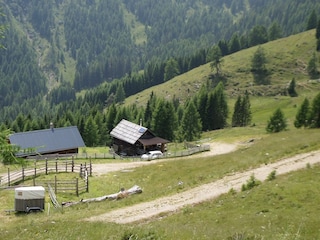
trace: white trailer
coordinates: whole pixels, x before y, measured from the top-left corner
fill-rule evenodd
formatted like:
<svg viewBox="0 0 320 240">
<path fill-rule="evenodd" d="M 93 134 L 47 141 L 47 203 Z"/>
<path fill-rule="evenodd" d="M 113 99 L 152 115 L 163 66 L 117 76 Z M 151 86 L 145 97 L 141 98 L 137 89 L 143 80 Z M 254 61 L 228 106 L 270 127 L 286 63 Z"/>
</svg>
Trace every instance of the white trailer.
<svg viewBox="0 0 320 240">
<path fill-rule="evenodd" d="M 45 188 L 41 186 L 34 186 L 32 187 L 19 187 L 15 189 L 15 211 L 20 212 L 26 212 L 28 213 L 32 211 L 42 211 L 44 210 L 45 202 Z"/>
</svg>

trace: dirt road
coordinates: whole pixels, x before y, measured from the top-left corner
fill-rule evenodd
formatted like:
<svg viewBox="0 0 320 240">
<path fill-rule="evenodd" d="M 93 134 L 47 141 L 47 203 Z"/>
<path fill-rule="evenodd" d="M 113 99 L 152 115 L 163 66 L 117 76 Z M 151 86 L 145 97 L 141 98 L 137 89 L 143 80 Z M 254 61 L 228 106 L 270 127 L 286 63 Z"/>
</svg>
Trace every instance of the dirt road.
<svg viewBox="0 0 320 240">
<path fill-rule="evenodd" d="M 98 221 L 115 222 L 121 224 L 123 224 L 155 218 L 162 213 L 171 213 L 177 211 L 186 206 L 195 204 L 215 198 L 227 192 L 232 188 L 235 190 L 240 190 L 242 185 L 249 179 L 252 174 L 261 181 L 264 181 L 271 172 L 275 170 L 277 175 L 283 174 L 303 168 L 305 168 L 308 164 L 312 165 L 320 162 L 320 151 L 310 152 L 311 153 L 302 154 L 279 161 L 279 162 L 267 165 L 263 165 L 255 169 L 240 173 L 235 173 L 217 181 L 194 188 L 190 190 L 167 197 L 163 197 L 152 201 L 138 204 L 106 213 L 86 219 L 88 221 Z M 229 151 L 235 150 L 237 146 L 228 146 Z M 217 154 L 226 153 L 221 150 L 221 152 L 217 151 L 217 153 L 211 152 L 212 155 Z M 226 150 L 228 145 L 224 146 Z M 134 163 L 132 166 L 137 167 Z M 218 149 L 215 146 L 214 149 Z"/>
</svg>

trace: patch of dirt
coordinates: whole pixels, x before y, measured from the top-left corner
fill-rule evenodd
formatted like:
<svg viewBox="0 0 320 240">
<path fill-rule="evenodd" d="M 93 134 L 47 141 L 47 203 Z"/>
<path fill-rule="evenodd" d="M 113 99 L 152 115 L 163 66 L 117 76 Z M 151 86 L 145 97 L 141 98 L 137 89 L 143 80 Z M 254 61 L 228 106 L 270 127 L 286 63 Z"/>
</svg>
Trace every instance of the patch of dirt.
<svg viewBox="0 0 320 240">
<path fill-rule="evenodd" d="M 237 190 L 235 191 L 241 190 L 242 185 L 246 183 L 250 176 L 254 174 L 255 178 L 261 181 L 265 180 L 271 172 L 275 170 L 277 175 L 283 174 L 300 169 L 305 168 L 308 164 L 312 165 L 320 162 L 320 151 L 316 151 L 308 153 L 301 154 L 285 159 L 279 161 L 275 163 L 267 165 L 261 165 L 260 167 L 243 172 L 238 172 L 211 183 L 205 184 L 189 190 L 170 196 L 157 199 L 149 202 L 145 202 L 131 206 L 119 209 L 96 216 L 85 219 L 87 221 L 100 221 L 113 222 L 123 224 L 151 220 L 159 218 L 159 216 L 171 214 L 180 210 L 185 207 L 207 201 L 226 193 L 232 189 Z M 211 151 L 200 154 L 203 156 L 223 154 L 237 149 L 237 145 L 218 143 L 211 144 Z M 137 162 L 130 165 L 124 164 L 120 166 L 116 167 L 116 165 L 102 167 L 110 171 L 117 171 L 123 169 L 140 166 L 146 164 L 151 164 L 159 161 L 153 161 L 149 162 Z M 94 172 L 99 169 L 94 166 Z M 108 171 L 103 171 L 104 173 Z"/>
</svg>

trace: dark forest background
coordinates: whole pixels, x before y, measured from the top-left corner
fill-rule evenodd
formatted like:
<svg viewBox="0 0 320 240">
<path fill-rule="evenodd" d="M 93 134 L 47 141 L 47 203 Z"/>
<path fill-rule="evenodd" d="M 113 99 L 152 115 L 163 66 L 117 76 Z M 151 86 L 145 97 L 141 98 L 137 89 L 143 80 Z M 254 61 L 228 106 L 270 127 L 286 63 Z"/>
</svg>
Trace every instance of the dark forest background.
<svg viewBox="0 0 320 240">
<path fill-rule="evenodd" d="M 300 1 L 296 0 L 164 0 L 88 0 L 84 1 L 70 0 L 2 0 L 1 5 L 2 15 L 0 19 L 1 23 L 6 26 L 5 37 L 1 42 L 4 48 L 0 50 L 0 119 L 1 129 L 9 128 L 16 132 L 47 128 L 50 122 L 54 122 L 55 126 L 77 125 L 88 146 L 104 145 L 110 143 L 108 132 L 123 118 L 138 122 L 142 118 L 149 128 L 156 126 L 149 112 L 166 111 L 180 112 L 172 122 L 182 120 L 183 114 L 176 99 L 166 104 L 164 100 L 155 101 L 156 96 L 152 96 L 144 110 L 134 106 L 126 107 L 119 105 L 125 98 L 151 86 L 163 83 L 173 77 L 206 63 L 210 60 L 209 51 L 213 46 L 218 46 L 223 56 L 253 46 L 310 29 L 316 28 L 320 10 L 320 2 L 315 0 Z M 215 98 L 221 90 L 220 86 L 209 86 L 207 92 L 200 92 L 198 97 Z M 222 128 L 225 124 L 224 119 L 222 125 L 213 126 L 212 129 Z M 172 140 L 179 137 L 175 136 L 164 136 Z M 161 104 L 162 110 L 157 110 Z M 176 129 L 180 127 L 172 124 Z M 172 67 L 169 72 L 168 65 Z"/>
</svg>

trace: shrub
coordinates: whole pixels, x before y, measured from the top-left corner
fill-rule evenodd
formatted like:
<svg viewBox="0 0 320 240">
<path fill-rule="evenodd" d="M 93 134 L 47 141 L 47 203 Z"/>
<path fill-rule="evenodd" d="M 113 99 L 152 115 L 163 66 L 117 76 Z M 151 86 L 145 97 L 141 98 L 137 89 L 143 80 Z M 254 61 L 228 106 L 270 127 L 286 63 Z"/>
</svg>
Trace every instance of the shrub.
<svg viewBox="0 0 320 240">
<path fill-rule="evenodd" d="M 251 189 L 260 184 L 260 181 L 256 179 L 254 175 L 251 175 L 250 179 L 246 182 L 248 183 L 242 185 L 242 191 L 250 190 Z"/>
<path fill-rule="evenodd" d="M 274 180 L 276 177 L 276 171 L 275 170 L 273 171 L 268 175 L 267 180 L 270 181 Z"/>
</svg>

